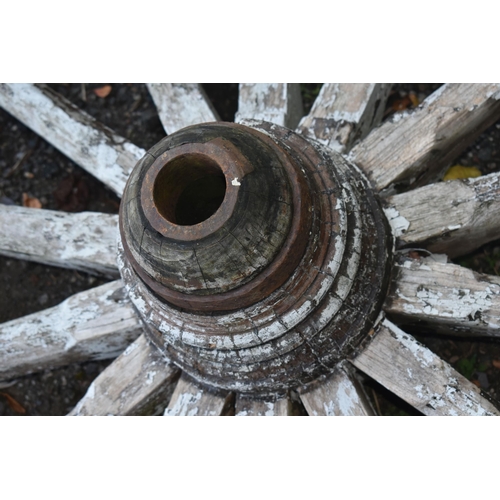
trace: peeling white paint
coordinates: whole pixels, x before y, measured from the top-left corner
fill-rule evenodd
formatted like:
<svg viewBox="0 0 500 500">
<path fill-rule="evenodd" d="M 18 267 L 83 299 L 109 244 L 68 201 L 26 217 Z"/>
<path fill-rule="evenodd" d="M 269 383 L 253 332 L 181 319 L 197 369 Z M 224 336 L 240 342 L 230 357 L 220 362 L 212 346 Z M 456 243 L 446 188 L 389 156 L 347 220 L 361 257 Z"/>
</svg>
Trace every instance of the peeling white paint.
<svg viewBox="0 0 500 500">
<path fill-rule="evenodd" d="M 147 85 L 150 93 L 157 108 L 159 117 L 166 132 L 171 134 L 185 127 L 201 123 L 217 121 L 219 119 L 213 107 L 199 84 L 183 83 L 154 83 Z"/>
<path fill-rule="evenodd" d="M 339 411 L 341 415 L 349 416 L 356 415 L 356 410 L 361 404 L 359 400 L 358 395 L 354 388 L 348 379 L 344 379 L 339 383 L 337 391 L 336 399 Z"/>
<path fill-rule="evenodd" d="M 120 196 L 123 191 L 128 176 L 135 165 L 144 155 L 145 151 L 130 143 L 103 126 L 94 126 L 95 120 L 82 111 L 77 111 L 72 106 L 64 107 L 45 88 L 29 84 L 1 84 L 0 89 L 0 105 L 17 118 L 65 154 L 83 168 L 103 182 Z"/>
<path fill-rule="evenodd" d="M 59 305 L 0 325 L 0 378 L 11 378 L 45 368 L 52 368 L 71 362 L 90 359 L 104 359 L 117 356 L 142 332 L 142 325 L 131 304 L 127 300 L 113 301 L 113 294 L 118 293 L 122 294 L 122 281 L 116 281 L 72 296 Z"/>
<path fill-rule="evenodd" d="M 405 217 L 401 216 L 397 209 L 393 207 L 383 208 L 386 215 L 395 237 L 398 237 L 402 235 L 408 230 L 410 226 L 410 222 Z"/>
<path fill-rule="evenodd" d="M 34 209 L 16 206 L 0 205 L 0 254 L 52 265 L 103 274 L 109 277 L 118 277 L 116 262 L 116 239 L 118 235 L 118 216 L 91 212 L 67 213 L 41 209 Z"/>
<path fill-rule="evenodd" d="M 354 361 L 355 366 L 374 378 L 393 392 L 426 414 L 482 415 L 498 414 L 498 410 L 486 400 L 480 396 L 478 389 L 446 363 L 424 346 L 420 345 L 414 338 L 404 332 L 387 320 L 384 320 L 382 329 L 374 339 L 373 343 Z"/>
<path fill-rule="evenodd" d="M 147 374 L 146 383 L 147 385 L 151 385 L 152 384 L 157 373 L 156 371 L 149 371 Z"/>
</svg>

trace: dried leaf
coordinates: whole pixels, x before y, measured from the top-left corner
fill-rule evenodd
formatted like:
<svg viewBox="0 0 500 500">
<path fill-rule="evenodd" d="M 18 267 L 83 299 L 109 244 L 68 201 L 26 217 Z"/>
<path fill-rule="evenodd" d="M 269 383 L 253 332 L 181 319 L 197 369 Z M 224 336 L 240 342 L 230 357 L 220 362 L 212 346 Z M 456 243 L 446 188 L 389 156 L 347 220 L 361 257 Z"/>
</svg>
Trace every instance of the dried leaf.
<svg viewBox="0 0 500 500">
<path fill-rule="evenodd" d="M 500 370 L 500 360 L 494 359 L 493 358 L 492 363 L 495 368 Z"/>
<path fill-rule="evenodd" d="M 481 171 L 476 167 L 470 167 L 457 165 L 450 167 L 442 179 L 445 181 L 457 179 L 473 178 L 481 176 Z"/>
<path fill-rule="evenodd" d="M 30 197 L 27 193 L 23 193 L 22 196 L 22 202 L 24 207 L 35 208 L 42 208 L 42 204 L 41 203 L 38 199 L 34 197 Z"/>
<path fill-rule="evenodd" d="M 112 86 L 110 85 L 105 85 L 102 87 L 100 87 L 93 90 L 93 91 L 98 97 L 102 98 L 106 98 L 110 93 L 112 89 Z"/>
<path fill-rule="evenodd" d="M 17 413 L 21 414 L 25 414 L 26 412 L 25 408 L 19 403 L 11 396 L 8 394 L 4 392 L 0 392 L 0 395 L 4 396 L 6 399 L 8 404 L 11 408 L 11 409 Z"/>
<path fill-rule="evenodd" d="M 406 109 L 412 105 L 412 102 L 409 96 L 405 96 L 401 98 L 394 101 L 392 105 L 392 109 L 395 111 L 402 111 Z"/>
<path fill-rule="evenodd" d="M 417 107 L 419 104 L 419 100 L 417 96 L 414 92 L 410 92 L 408 96 L 412 103 L 413 107 Z"/>
</svg>

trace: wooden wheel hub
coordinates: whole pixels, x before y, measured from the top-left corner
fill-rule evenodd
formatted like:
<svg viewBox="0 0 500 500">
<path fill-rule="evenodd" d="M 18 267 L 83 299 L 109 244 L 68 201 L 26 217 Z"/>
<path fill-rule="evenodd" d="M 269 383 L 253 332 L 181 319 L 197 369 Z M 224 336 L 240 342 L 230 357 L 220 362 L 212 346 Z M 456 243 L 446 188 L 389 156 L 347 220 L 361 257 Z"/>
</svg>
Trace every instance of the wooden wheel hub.
<svg viewBox="0 0 500 500">
<path fill-rule="evenodd" d="M 145 323 L 152 341 L 175 363 L 198 381 L 215 387 L 251 393 L 278 392 L 307 383 L 332 370 L 341 358 L 352 355 L 373 326 L 386 291 L 392 241 L 378 202 L 361 172 L 339 155 L 310 142 L 287 129 L 264 122 L 254 122 L 251 127 L 222 123 L 191 126 L 163 139 L 144 156 L 129 178 L 121 206 L 120 229 L 123 248 L 119 256 L 119 266 L 130 296 Z"/>
</svg>

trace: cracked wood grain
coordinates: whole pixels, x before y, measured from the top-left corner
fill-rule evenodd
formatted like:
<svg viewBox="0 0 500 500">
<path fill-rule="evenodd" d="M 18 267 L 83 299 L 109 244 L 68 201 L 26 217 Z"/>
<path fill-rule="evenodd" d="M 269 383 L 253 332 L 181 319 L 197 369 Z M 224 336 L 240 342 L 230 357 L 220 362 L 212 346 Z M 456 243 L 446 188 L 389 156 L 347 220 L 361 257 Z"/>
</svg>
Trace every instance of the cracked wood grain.
<svg viewBox="0 0 500 500">
<path fill-rule="evenodd" d="M 339 366 L 331 375 L 299 390 L 300 398 L 309 415 L 314 416 L 364 416 L 375 415 L 372 405 L 366 396 L 361 385 L 354 375 L 346 366 Z"/>
<path fill-rule="evenodd" d="M 354 143 L 363 138 L 382 120 L 386 102 L 391 88 L 391 84 L 370 83 L 329 83 L 324 84 L 309 114 L 302 119 L 298 127 L 298 131 L 308 138 L 315 139 L 336 151 L 343 153 L 348 152 Z"/>
<path fill-rule="evenodd" d="M 119 275 L 116 262 L 116 251 L 118 235 L 118 216 L 91 212 L 71 213 L 14 206 L 0 205 L 0 254 L 7 256 L 66 268 L 75 269 L 116 279 Z"/>
<path fill-rule="evenodd" d="M 500 337 L 500 278 L 477 273 L 458 265 L 436 262 L 431 257 L 418 260 L 400 257 L 395 266 L 396 271 L 384 309 L 389 314 L 399 323 L 410 323 L 429 328 L 433 331 L 458 335 L 471 335 Z"/>
<path fill-rule="evenodd" d="M 275 123 L 293 129 L 296 127 L 303 114 L 302 100 L 300 92 L 300 84 L 274 83 L 260 83 L 248 84 L 239 84 L 239 91 L 238 110 L 235 116 L 235 122 L 240 123 L 247 119 L 261 120 Z"/>
<path fill-rule="evenodd" d="M 0 84 L 0 105 L 7 111 L 46 140 L 81 167 L 86 170 L 114 191 L 120 197 L 128 177 L 135 164 L 144 156 L 145 151 L 115 133 L 56 92 L 44 85 L 22 84 Z"/>
<path fill-rule="evenodd" d="M 431 351 L 387 320 L 384 320 L 374 337 L 361 353 L 351 361 L 354 366 L 371 377 L 389 390 L 426 415 L 456 415 L 473 416 L 500 415 L 499 410 L 481 395 L 479 389 Z"/>
<path fill-rule="evenodd" d="M 93 381 L 85 395 L 68 416 L 107 415 L 159 415 L 163 411 L 172 392 L 180 372 L 149 342 L 145 336 L 141 335 L 112 363 Z"/>
<path fill-rule="evenodd" d="M 500 84 L 445 84 L 432 94 L 417 109 L 397 114 L 372 132 L 351 150 L 350 159 L 364 171 L 379 191 L 394 183 L 423 185 L 431 181 L 490 125 L 500 118 Z"/>
<path fill-rule="evenodd" d="M 464 255 L 495 239 L 500 238 L 500 173 L 493 173 L 482 177 L 449 181 L 433 184 L 405 193 L 386 198 L 386 206 L 385 211 L 397 240 L 398 247 L 411 246 L 422 246 L 435 253 L 445 253 L 451 257 Z"/>
<path fill-rule="evenodd" d="M 221 415 L 231 393 L 221 395 L 210 392 L 192 382 L 183 374 L 179 380 L 167 408 L 164 413 L 164 416 L 216 416 Z"/>
<path fill-rule="evenodd" d="M 200 84 L 186 83 L 151 83 L 146 85 L 150 93 L 157 108 L 160 120 L 167 134 L 171 134 L 182 128 L 200 123 L 219 121 L 218 115 Z"/>
<path fill-rule="evenodd" d="M 113 358 L 119 355 L 142 331 L 142 325 L 134 308 L 127 297 L 121 279 L 74 295 L 57 306 L 4 323 L 0 325 L 0 379 L 8 379 L 77 362 L 92 360 Z"/>
</svg>

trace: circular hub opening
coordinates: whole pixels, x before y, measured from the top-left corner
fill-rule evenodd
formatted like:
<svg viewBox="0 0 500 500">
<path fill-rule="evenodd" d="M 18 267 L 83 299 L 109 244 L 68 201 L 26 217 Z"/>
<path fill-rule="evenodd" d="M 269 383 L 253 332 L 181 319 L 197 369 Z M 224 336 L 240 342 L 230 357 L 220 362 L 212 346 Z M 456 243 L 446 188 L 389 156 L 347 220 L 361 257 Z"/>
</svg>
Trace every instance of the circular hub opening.
<svg viewBox="0 0 500 500">
<path fill-rule="evenodd" d="M 205 155 L 193 153 L 183 155 L 173 159 L 164 166 L 158 174 L 154 183 L 153 196 L 154 203 L 158 211 L 165 219 L 174 224 L 186 226 L 195 225 L 207 220 L 218 210 L 224 199 L 226 191 L 226 182 L 225 177 L 219 165 L 213 160 Z"/>
</svg>

